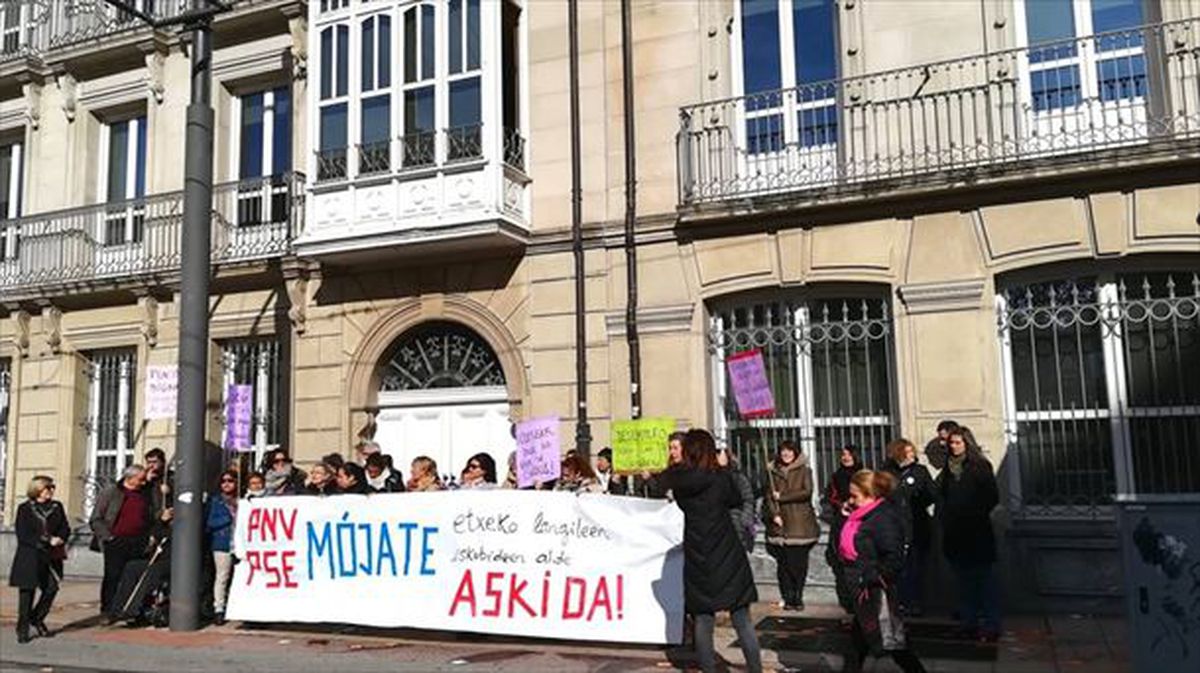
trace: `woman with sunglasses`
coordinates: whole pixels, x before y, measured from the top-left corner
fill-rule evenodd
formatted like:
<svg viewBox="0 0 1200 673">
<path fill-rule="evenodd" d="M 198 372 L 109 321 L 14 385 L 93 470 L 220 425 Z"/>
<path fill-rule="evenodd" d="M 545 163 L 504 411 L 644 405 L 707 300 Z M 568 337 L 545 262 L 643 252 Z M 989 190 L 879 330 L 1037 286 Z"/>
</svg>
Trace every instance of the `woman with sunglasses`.
<svg viewBox="0 0 1200 673">
<path fill-rule="evenodd" d="M 223 625 L 226 621 L 224 616 L 229 585 L 232 576 L 233 562 L 231 547 L 237 517 L 238 499 L 238 474 L 232 470 L 226 470 L 220 477 L 218 492 L 209 499 L 207 505 L 206 530 L 212 550 L 215 569 L 213 591 L 215 617 L 214 622 L 218 625 Z"/>
<path fill-rule="evenodd" d="M 485 452 L 474 454 L 470 459 L 461 474 L 461 489 L 480 489 L 484 490 L 497 488 L 496 465 L 491 455 Z"/>
<path fill-rule="evenodd" d="M 27 500 L 18 506 L 15 521 L 17 547 L 10 572 L 9 584 L 19 590 L 18 617 L 16 628 L 18 643 L 24 644 L 31 640 L 29 630 L 31 625 L 41 637 L 53 636 L 44 622 L 59 588 L 70 530 L 62 504 L 54 499 L 55 484 L 49 476 L 35 476 L 27 487 Z M 34 595 L 39 589 L 41 594 L 35 606 Z"/>
<path fill-rule="evenodd" d="M 306 481 L 306 476 L 302 471 L 295 467 L 287 452 L 282 449 L 278 449 L 268 454 L 268 464 L 264 466 L 265 488 L 265 494 L 270 496 L 281 495 L 293 495 L 301 492 Z"/>
</svg>

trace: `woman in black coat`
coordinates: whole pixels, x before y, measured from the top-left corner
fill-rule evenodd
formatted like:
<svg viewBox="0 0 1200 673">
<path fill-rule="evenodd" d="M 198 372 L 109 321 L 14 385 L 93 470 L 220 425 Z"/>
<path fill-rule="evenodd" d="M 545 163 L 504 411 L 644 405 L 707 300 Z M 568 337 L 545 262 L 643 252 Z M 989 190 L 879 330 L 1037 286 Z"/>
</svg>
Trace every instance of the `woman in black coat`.
<svg viewBox="0 0 1200 673">
<path fill-rule="evenodd" d="M 684 570 L 686 610 L 693 616 L 695 645 L 701 669 L 707 673 L 716 670 L 716 656 L 713 642 L 714 616 L 717 611 L 729 611 L 750 673 L 762 671 L 761 656 L 748 608 L 757 598 L 753 575 L 744 550 L 728 511 L 740 505 L 741 497 L 729 472 L 718 467 L 714 438 L 705 430 L 690 430 L 684 438 L 684 461 L 661 474 L 663 485 L 671 490 L 676 503 L 685 515 Z"/>
<path fill-rule="evenodd" d="M 28 499 L 17 507 L 15 522 L 17 545 L 10 574 L 9 585 L 19 589 L 18 619 L 16 628 L 18 644 L 30 642 L 29 627 L 33 627 L 40 636 L 48 637 L 52 635 L 44 622 L 59 588 L 63 571 L 66 544 L 70 531 L 63 506 L 53 498 L 55 485 L 51 477 L 37 476 L 32 479 L 27 490 Z M 40 590 L 40 599 L 34 604 L 35 591 Z"/>
<path fill-rule="evenodd" d="M 909 440 L 901 438 L 889 443 L 887 447 L 889 458 L 883 469 L 892 474 L 897 484 L 892 499 L 901 509 L 906 527 L 905 539 L 908 546 L 905 565 L 899 585 L 901 607 L 907 615 L 918 616 L 922 615 L 923 581 L 925 567 L 932 541 L 932 519 L 928 508 L 936 502 L 935 484 L 927 468 L 916 460 L 916 448 Z"/>
<path fill-rule="evenodd" d="M 905 551 L 905 513 L 889 497 L 894 489 L 895 480 L 889 473 L 863 470 L 855 474 L 851 480 L 849 505 L 854 509 L 844 523 L 837 544 L 838 553 L 844 564 L 845 580 L 855 594 L 852 646 L 845 659 L 844 672 L 851 673 L 860 671 L 868 653 L 877 657 L 888 654 L 905 673 L 924 673 L 925 669 L 917 657 L 908 648 L 903 626 L 897 613 L 898 604 L 896 586 L 904 567 Z"/>
<path fill-rule="evenodd" d="M 843 564 L 836 550 L 836 544 L 842 525 L 845 520 L 849 497 L 849 487 L 852 476 L 863 468 L 860 451 L 856 445 L 848 444 L 839 451 L 838 458 L 839 465 L 826 487 L 822 500 L 823 517 L 830 527 L 828 540 L 831 542 L 826 546 L 825 557 L 835 579 L 835 589 L 839 604 L 848 614 L 853 612 L 853 597 L 851 589 L 846 585 Z"/>
</svg>

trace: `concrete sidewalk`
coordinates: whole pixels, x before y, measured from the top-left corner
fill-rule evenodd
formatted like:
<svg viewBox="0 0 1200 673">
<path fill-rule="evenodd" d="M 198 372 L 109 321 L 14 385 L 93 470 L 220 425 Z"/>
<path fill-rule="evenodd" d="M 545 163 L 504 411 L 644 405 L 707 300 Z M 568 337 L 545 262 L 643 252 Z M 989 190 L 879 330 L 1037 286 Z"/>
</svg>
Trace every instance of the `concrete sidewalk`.
<svg viewBox="0 0 1200 673">
<path fill-rule="evenodd" d="M 536 640 L 415 630 L 389 630 L 339 625 L 276 625 L 253 627 L 232 624 L 183 635 L 160 629 L 102 626 L 97 614 L 98 582 L 66 580 L 47 622 L 53 630 L 63 629 L 53 641 L 37 639 L 28 646 L 16 646 L 12 628 L 16 610 L 16 592 L 6 586 L 0 594 L 0 652 L 0 670 L 36 670 L 43 665 L 72 668 L 79 671 L 136 670 L 354 670 L 358 671 L 491 670 L 536 671 L 642 671 L 684 668 L 695 664 L 687 648 L 644 647 L 573 641 Z M 910 627 L 914 648 L 930 671 L 1008 673 L 1123 673 L 1129 670 L 1127 635 L 1124 620 L 1086 616 L 1010 615 L 1002 641 L 991 647 L 949 638 L 953 626 L 944 620 L 914 620 Z M 753 610 L 767 668 L 783 671 L 838 671 L 847 637 L 835 606 L 811 606 L 804 614 L 780 613 L 773 605 L 757 604 Z M 742 659 L 729 624 L 719 623 L 717 640 L 720 652 L 738 668 Z M 866 670 L 896 671 L 891 661 L 879 661 Z"/>
</svg>

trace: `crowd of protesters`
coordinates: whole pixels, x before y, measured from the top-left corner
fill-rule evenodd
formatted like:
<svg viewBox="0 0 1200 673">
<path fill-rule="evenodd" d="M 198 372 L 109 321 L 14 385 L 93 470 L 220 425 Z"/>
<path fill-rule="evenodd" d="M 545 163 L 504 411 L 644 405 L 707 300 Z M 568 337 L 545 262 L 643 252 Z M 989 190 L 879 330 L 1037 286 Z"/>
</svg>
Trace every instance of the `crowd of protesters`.
<svg viewBox="0 0 1200 673">
<path fill-rule="evenodd" d="M 736 455 L 703 430 L 673 433 L 667 442 L 668 466 L 662 473 L 615 474 L 610 448 L 598 452 L 594 465 L 582 454 L 570 450 L 562 457 L 560 478 L 527 489 L 673 499 L 685 515 L 685 598 L 702 670 L 713 670 L 712 628 L 715 612 L 729 611 L 750 670 L 762 670 L 747 607 L 758 597 L 747 557 L 762 529 L 768 553 L 776 562 L 781 609 L 802 612 L 811 551 L 820 539 L 819 517 L 829 525 L 826 559 L 834 574 L 838 600 L 849 616 L 853 635 L 846 670 L 859 670 L 867 655 L 889 655 L 905 671 L 924 671 L 903 638 L 901 617 L 922 615 L 925 577 L 939 526 L 942 551 L 955 577 L 960 604 L 957 611 L 963 634 L 989 642 L 998 637 L 1000 624 L 994 566 L 996 550 L 990 515 L 1000 499 L 993 470 L 969 429 L 945 420 L 925 448 L 927 462 L 939 471 L 935 480 L 910 441 L 899 438 L 886 446 L 886 461 L 875 471 L 865 469 L 861 451 L 850 445 L 840 448 L 836 467 L 818 498 L 808 457 L 793 441 L 781 441 L 760 479 L 761 505 L 756 501 L 754 476 L 740 466 Z M 375 442 L 360 442 L 351 461 L 336 452 L 300 470 L 285 450 L 271 450 L 257 470 L 225 469 L 204 508 L 213 621 L 222 624 L 235 560 L 231 551 L 239 503 L 248 498 L 519 488 L 515 452 L 509 455 L 503 476 L 489 452 L 473 454 L 456 474 L 443 474 L 432 457 L 420 456 L 402 469 Z M 99 604 L 109 616 L 123 613 L 117 593 L 131 566 L 144 570 L 146 557 L 163 559 L 173 519 L 172 475 L 161 449 L 148 451 L 144 465 L 127 466 L 118 481 L 98 493 L 91 513 L 92 549 L 102 553 L 104 565 Z M 35 476 L 16 515 L 17 548 L 9 583 L 20 591 L 17 630 L 18 642 L 49 633 L 44 622 L 60 583 L 70 530 L 62 505 L 53 499 L 54 480 Z"/>
</svg>

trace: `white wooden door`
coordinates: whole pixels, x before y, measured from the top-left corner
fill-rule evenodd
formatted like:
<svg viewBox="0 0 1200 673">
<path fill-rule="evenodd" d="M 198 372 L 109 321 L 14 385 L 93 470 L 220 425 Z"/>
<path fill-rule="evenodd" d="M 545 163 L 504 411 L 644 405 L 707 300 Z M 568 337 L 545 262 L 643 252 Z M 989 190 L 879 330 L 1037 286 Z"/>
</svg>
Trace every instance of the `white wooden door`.
<svg viewBox="0 0 1200 673">
<path fill-rule="evenodd" d="M 508 455 L 515 447 L 510 431 L 509 407 L 504 387 L 478 387 L 462 389 L 442 389 L 381 393 L 379 413 L 375 438 L 384 453 L 392 456 L 395 466 L 409 478 L 411 461 L 422 454 L 436 461 L 441 475 L 446 478 L 452 475 L 456 481 L 470 456 L 480 452 L 487 452 L 496 460 L 498 479 L 503 479 Z"/>
</svg>

